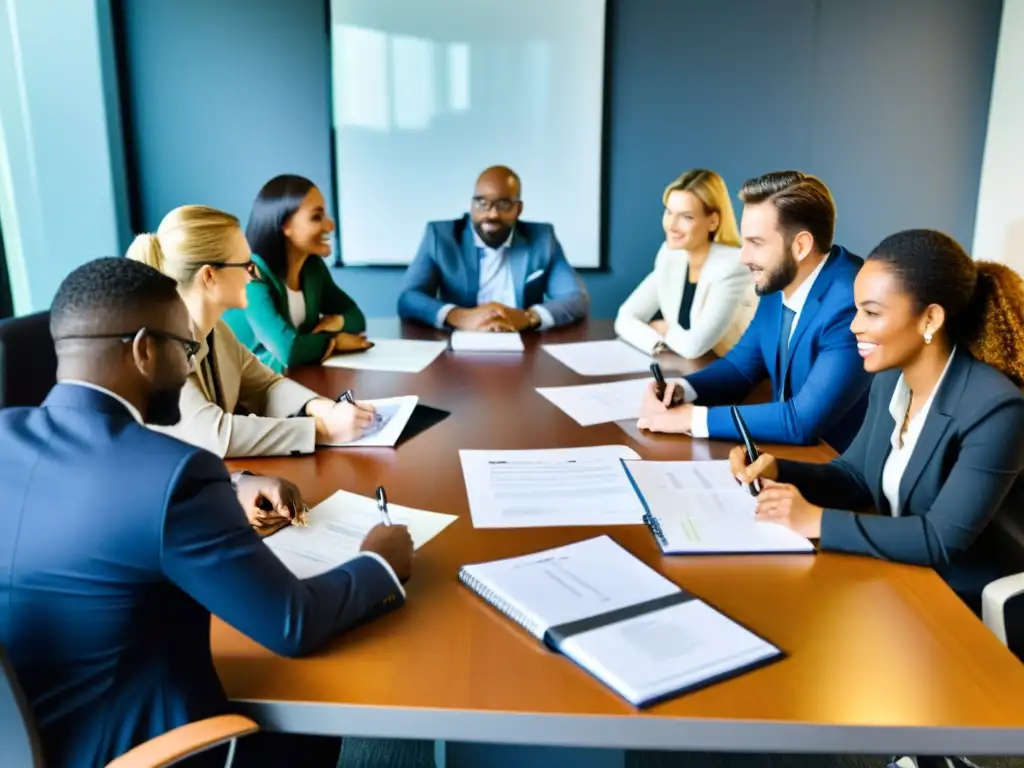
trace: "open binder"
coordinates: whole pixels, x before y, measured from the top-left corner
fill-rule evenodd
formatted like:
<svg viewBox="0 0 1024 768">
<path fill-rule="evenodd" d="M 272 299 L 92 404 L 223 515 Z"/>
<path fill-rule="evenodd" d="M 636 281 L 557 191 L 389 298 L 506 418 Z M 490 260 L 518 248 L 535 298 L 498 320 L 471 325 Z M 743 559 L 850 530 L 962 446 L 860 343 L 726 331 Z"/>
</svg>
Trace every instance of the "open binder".
<svg viewBox="0 0 1024 768">
<path fill-rule="evenodd" d="M 739 674 L 784 657 L 781 650 L 657 573 L 605 535 L 535 554 L 461 567 L 458 578 L 471 590 L 553 650 L 568 657 L 635 706 L 643 707 Z"/>
</svg>

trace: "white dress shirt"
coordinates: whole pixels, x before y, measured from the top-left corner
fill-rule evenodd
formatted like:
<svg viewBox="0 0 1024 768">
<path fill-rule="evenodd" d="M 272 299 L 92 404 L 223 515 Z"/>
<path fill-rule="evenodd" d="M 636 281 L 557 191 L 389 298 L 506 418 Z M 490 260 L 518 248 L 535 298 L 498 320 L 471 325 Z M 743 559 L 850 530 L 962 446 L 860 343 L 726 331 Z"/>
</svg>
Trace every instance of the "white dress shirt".
<svg viewBox="0 0 1024 768">
<path fill-rule="evenodd" d="M 495 248 L 486 245 L 474 228 L 473 235 L 479 258 L 478 272 L 479 278 L 476 305 L 480 306 L 492 302 L 496 302 L 509 307 L 520 308 L 517 301 L 512 272 L 508 257 L 508 250 L 514 236 L 514 229 L 502 244 Z M 548 310 L 540 305 L 532 307 L 541 320 L 540 331 L 554 326 L 554 319 Z M 435 318 L 435 325 L 439 328 L 444 328 L 446 315 L 457 305 L 445 304 L 438 312 Z"/>
<path fill-rule="evenodd" d="M 814 284 L 828 258 L 827 254 L 814 270 L 788 298 L 783 294 L 782 304 L 794 312 L 794 317 L 790 331 L 790 340 L 795 331 L 804 307 Z M 707 407 L 701 406 L 695 406 L 692 413 L 690 434 L 694 437 L 706 439 L 709 435 L 707 424 Z M 691 402 L 697 398 L 697 394 L 693 387 L 685 379 L 675 380 L 682 385 L 687 402 Z"/>
<path fill-rule="evenodd" d="M 286 287 L 288 303 L 289 315 L 293 325 L 297 328 L 305 321 L 306 313 L 306 302 L 302 290 L 296 291 Z"/>
<path fill-rule="evenodd" d="M 901 447 L 900 442 L 900 434 L 911 398 L 911 393 L 902 375 L 898 380 L 889 405 L 889 411 L 896 423 L 891 438 L 891 450 L 884 464 L 882 476 L 882 492 L 889 504 L 892 516 L 900 516 L 899 493 L 901 481 L 913 453 L 936 394 L 942 384 L 955 352 L 954 348 L 939 379 L 926 402 L 910 420 Z"/>
</svg>

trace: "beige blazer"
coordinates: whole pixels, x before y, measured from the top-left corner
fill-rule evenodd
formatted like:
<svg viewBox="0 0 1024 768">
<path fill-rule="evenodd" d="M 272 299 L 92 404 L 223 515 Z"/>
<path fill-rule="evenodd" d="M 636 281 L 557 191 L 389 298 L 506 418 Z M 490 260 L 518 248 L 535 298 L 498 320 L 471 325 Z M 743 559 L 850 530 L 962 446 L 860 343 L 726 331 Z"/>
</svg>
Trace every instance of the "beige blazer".
<svg viewBox="0 0 1024 768">
<path fill-rule="evenodd" d="M 306 403 L 320 395 L 273 372 L 240 343 L 227 325 L 220 320 L 213 329 L 214 366 L 212 365 L 206 340 L 202 338 L 200 350 L 196 357 L 196 369 L 188 378 L 181 395 L 181 422 L 176 426 L 159 430 L 226 458 L 283 455 L 298 453 L 312 453 L 315 449 L 315 421 L 308 417 L 291 417 L 303 410 Z M 220 399 L 213 378 L 215 369 L 218 375 Z"/>
<path fill-rule="evenodd" d="M 673 351 L 684 358 L 697 358 L 712 350 L 721 357 L 735 345 L 751 321 L 757 306 L 757 298 L 749 271 L 740 261 L 738 248 L 716 244 L 712 245 L 697 284 L 691 309 L 689 330 L 684 329 L 677 323 L 689 258 L 686 251 L 669 250 L 664 242 L 657 254 L 653 272 L 646 277 L 620 307 L 614 326 L 617 335 L 627 342 L 649 354 L 661 340 Z M 659 310 L 670 326 L 664 338 L 648 324 Z"/>
</svg>

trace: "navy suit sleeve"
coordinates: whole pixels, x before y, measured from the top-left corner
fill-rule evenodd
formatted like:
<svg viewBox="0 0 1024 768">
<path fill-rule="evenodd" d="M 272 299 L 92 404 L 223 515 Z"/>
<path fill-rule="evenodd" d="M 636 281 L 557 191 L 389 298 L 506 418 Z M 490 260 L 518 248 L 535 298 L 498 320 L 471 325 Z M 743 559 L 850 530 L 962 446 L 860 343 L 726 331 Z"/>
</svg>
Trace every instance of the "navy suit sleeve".
<svg viewBox="0 0 1024 768">
<path fill-rule="evenodd" d="M 850 445 L 844 453 L 829 463 L 819 464 L 780 459 L 778 463 L 778 481 L 795 486 L 808 502 L 816 506 L 827 508 L 840 508 L 858 511 L 870 509 L 875 503 L 866 479 L 867 447 L 874 422 L 878 415 L 878 400 L 882 397 L 877 391 L 884 381 L 877 376 L 872 387 L 867 417 Z"/>
<path fill-rule="evenodd" d="M 169 579 L 218 617 L 274 652 L 286 656 L 299 656 L 315 650 L 337 633 L 403 604 L 401 592 L 385 567 L 371 557 L 359 557 L 323 575 L 304 580 L 297 579 L 264 544 L 249 526 L 222 462 L 207 452 L 195 452 L 184 462 L 172 489 L 165 516 L 161 552 L 161 568 Z"/>
<path fill-rule="evenodd" d="M 971 545 L 990 522 L 1024 469 L 1024 401 L 1015 399 L 991 410 L 964 434 L 957 459 L 930 509 L 923 515 L 890 516 L 862 515 L 828 508 L 823 515 L 820 546 L 825 549 L 868 555 L 899 562 L 930 566 L 941 570 Z"/>
<path fill-rule="evenodd" d="M 704 369 L 685 378 L 697 393 L 696 405 L 711 406 L 738 403 L 748 396 L 754 386 L 769 375 L 760 344 L 760 329 L 764 320 L 763 301 L 755 314 L 755 318 L 736 344 L 727 354 Z"/>
<path fill-rule="evenodd" d="M 445 304 L 436 297 L 443 277 L 436 261 L 436 237 L 432 227 L 428 224 L 416 255 L 405 274 L 398 301 L 398 314 L 402 319 L 414 320 L 434 327 L 437 314 Z"/>
<path fill-rule="evenodd" d="M 741 406 L 741 414 L 753 438 L 759 441 L 785 444 L 814 445 L 824 432 L 853 408 L 869 388 L 871 379 L 864 369 L 856 347 L 856 339 L 849 329 L 856 309 L 851 302 L 832 318 L 820 336 L 818 351 L 807 379 L 793 397 L 781 402 Z M 710 437 L 718 439 L 739 439 L 729 409 L 718 407 L 709 409 L 707 422 Z"/>
</svg>

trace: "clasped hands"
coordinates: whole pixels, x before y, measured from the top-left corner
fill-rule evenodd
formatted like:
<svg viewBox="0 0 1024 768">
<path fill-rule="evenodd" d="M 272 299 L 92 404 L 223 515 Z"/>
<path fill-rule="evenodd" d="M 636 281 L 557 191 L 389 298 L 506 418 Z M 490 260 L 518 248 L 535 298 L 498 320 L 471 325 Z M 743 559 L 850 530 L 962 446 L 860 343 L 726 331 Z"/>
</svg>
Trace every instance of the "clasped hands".
<svg viewBox="0 0 1024 768">
<path fill-rule="evenodd" d="M 365 333 L 354 334 L 344 332 L 344 317 L 337 315 L 324 315 L 313 329 L 312 333 L 317 334 L 322 333 L 331 335 L 331 342 L 324 357 L 328 357 L 332 354 L 339 353 L 361 351 L 374 347 L 374 342 L 367 340 Z"/>
<path fill-rule="evenodd" d="M 446 323 L 459 330 L 493 332 L 518 332 L 529 328 L 538 323 L 536 316 L 530 311 L 507 306 L 496 302 L 491 302 L 472 308 L 453 308 L 445 318 Z"/>
</svg>

